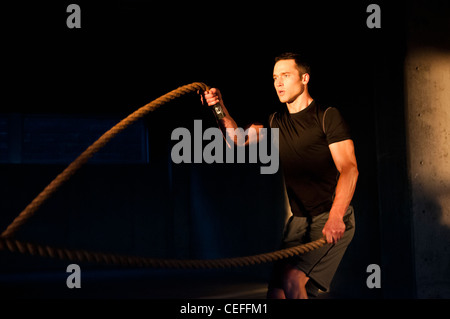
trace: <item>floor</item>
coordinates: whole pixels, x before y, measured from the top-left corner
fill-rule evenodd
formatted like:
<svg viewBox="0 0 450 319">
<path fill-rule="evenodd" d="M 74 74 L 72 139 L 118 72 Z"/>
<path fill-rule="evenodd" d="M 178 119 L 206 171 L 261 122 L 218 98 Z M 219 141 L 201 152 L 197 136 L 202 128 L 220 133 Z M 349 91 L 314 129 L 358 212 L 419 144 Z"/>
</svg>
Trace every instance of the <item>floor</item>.
<svg viewBox="0 0 450 319">
<path fill-rule="evenodd" d="M 241 270 L 168 270 L 141 269 L 99 269 L 81 272 L 80 281 L 80 288 L 68 288 L 66 281 L 72 273 L 43 271 L 41 272 L 0 274 L 0 298 L 5 299 L 70 299 L 74 298 L 91 299 L 265 299 L 267 291 L 267 277 L 256 271 L 252 276 L 251 269 Z M 321 294 L 318 298 L 324 298 L 326 294 Z"/>
<path fill-rule="evenodd" d="M 68 288 L 66 282 L 71 273 L 59 272 L 50 272 L 18 273 L 0 274 L 0 298 L 13 299 L 60 299 L 83 298 L 106 299 L 264 299 L 267 291 L 267 285 L 263 278 L 256 278 L 247 274 L 229 271 L 181 270 L 162 270 L 131 269 L 127 270 L 93 270 L 82 272 L 80 278 L 81 288 Z"/>
</svg>

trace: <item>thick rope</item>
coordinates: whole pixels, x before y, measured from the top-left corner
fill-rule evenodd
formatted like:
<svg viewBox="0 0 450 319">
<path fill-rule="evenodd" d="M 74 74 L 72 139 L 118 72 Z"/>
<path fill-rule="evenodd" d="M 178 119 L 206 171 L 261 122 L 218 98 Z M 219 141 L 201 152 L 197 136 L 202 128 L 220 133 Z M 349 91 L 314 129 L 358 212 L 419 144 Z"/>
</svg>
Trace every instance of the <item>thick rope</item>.
<svg viewBox="0 0 450 319">
<path fill-rule="evenodd" d="M 324 238 L 305 244 L 273 252 L 251 256 L 221 259 L 199 260 L 160 259 L 130 256 L 123 256 L 119 255 L 51 247 L 32 243 L 19 241 L 11 238 L 34 214 L 39 208 L 46 201 L 66 182 L 97 152 L 109 142 L 112 138 L 139 119 L 164 104 L 182 95 L 199 90 L 204 91 L 210 89 L 205 83 L 195 82 L 176 89 L 164 95 L 140 108 L 121 121 L 105 133 L 82 153 L 39 194 L 13 221 L 0 236 L 0 250 L 8 250 L 19 253 L 85 262 L 96 262 L 110 264 L 133 266 L 141 266 L 159 268 L 221 268 L 254 265 L 286 258 L 305 253 L 325 245 L 326 241 Z"/>
<path fill-rule="evenodd" d="M 164 95 L 140 108 L 121 121 L 105 133 L 82 153 L 39 194 L 12 222 L 0 236 L 3 237 L 12 237 L 34 214 L 39 208 L 46 201 L 86 163 L 91 157 L 108 143 L 112 138 L 139 119 L 164 104 L 182 95 L 199 90 L 208 90 L 209 88 L 206 84 L 198 82 L 197 82 L 180 87 Z"/>
<path fill-rule="evenodd" d="M 13 239 L 0 237 L 0 250 L 8 250 L 12 252 L 19 252 L 23 254 L 35 255 L 73 261 L 86 262 L 93 262 L 111 265 L 157 268 L 188 269 L 205 269 L 226 268 L 247 266 L 271 262 L 301 254 L 308 252 L 323 246 L 326 244 L 326 239 L 324 238 L 305 244 L 268 253 L 260 254 L 251 256 L 217 259 L 187 260 L 175 259 L 159 259 L 143 257 L 118 255 L 80 250 L 73 250 L 62 248 L 57 248 L 49 246 L 20 241 Z"/>
</svg>

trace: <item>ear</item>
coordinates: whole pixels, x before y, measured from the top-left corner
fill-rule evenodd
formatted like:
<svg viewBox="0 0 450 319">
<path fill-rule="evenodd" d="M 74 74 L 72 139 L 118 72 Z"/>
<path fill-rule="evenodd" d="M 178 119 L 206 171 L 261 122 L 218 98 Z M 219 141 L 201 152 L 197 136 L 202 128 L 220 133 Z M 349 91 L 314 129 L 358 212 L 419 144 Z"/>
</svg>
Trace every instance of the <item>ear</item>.
<svg viewBox="0 0 450 319">
<path fill-rule="evenodd" d="M 304 85 L 308 84 L 310 77 L 309 73 L 304 73 L 302 76 L 302 81 Z"/>
</svg>

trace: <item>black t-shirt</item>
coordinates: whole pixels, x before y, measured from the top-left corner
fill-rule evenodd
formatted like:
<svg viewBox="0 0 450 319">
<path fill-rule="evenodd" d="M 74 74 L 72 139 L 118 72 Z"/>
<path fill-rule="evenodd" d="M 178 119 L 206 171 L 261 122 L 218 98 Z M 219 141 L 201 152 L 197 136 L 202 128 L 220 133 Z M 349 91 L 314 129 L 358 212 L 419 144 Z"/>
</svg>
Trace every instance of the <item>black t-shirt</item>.
<svg viewBox="0 0 450 319">
<path fill-rule="evenodd" d="M 330 144 L 351 138 L 349 129 L 338 110 L 332 107 L 325 109 L 313 100 L 308 107 L 297 113 L 290 113 L 285 106 L 281 112 L 276 112 L 269 117 L 271 128 L 279 128 L 279 154 L 289 200 L 292 212 L 295 216 L 314 216 L 329 211 L 331 208 L 339 174 L 336 168 L 329 148 Z"/>
</svg>

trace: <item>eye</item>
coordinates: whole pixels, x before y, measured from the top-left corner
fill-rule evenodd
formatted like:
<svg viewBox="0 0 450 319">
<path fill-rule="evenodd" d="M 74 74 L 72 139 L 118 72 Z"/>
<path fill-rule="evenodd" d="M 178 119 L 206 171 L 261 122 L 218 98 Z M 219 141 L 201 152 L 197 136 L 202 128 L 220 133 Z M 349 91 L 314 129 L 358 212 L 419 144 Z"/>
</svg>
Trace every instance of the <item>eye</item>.
<svg viewBox="0 0 450 319">
<path fill-rule="evenodd" d="M 283 76 L 284 78 L 288 78 L 289 76 L 289 74 L 284 74 Z"/>
</svg>

